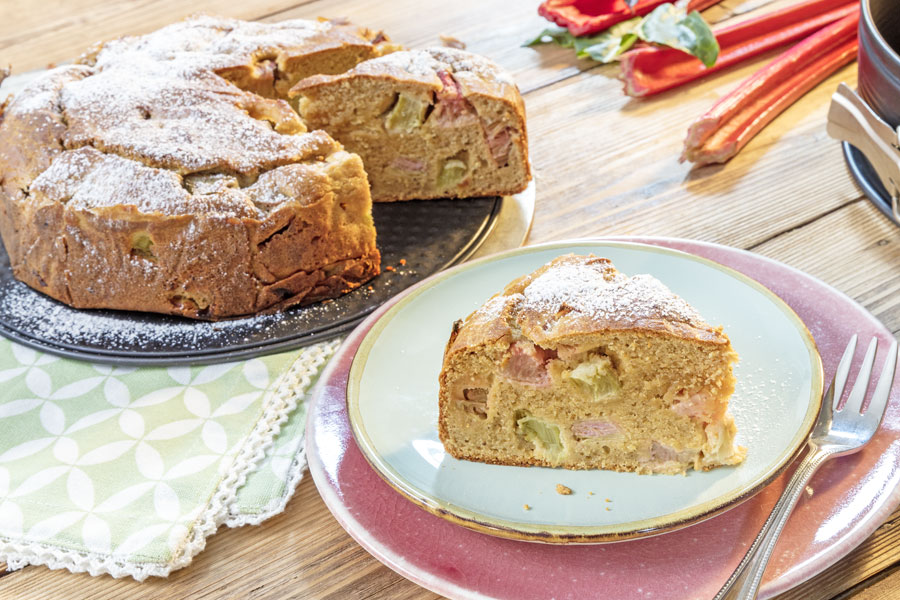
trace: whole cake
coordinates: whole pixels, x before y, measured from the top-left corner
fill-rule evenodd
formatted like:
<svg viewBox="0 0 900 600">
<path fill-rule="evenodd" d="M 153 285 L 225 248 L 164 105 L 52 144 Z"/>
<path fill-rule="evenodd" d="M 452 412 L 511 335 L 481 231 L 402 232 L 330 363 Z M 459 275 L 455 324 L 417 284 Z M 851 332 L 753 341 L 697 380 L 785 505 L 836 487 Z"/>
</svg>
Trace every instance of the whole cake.
<svg viewBox="0 0 900 600">
<path fill-rule="evenodd" d="M 380 271 L 366 175 L 359 157 L 346 152 L 324 132 L 310 132 L 285 100 L 274 98 L 310 72 L 339 72 L 382 51 L 365 30 L 323 22 L 289 21 L 272 25 L 198 16 L 145 36 L 124 38 L 103 45 L 77 64 L 54 69 L 12 100 L 0 117 L 0 230 L 15 276 L 35 289 L 75 307 L 129 309 L 213 319 L 334 297 L 367 281 Z"/>
<path fill-rule="evenodd" d="M 298 83 L 289 93 L 299 96 L 297 104 L 300 115 L 311 129 L 323 129 L 343 144 L 346 149 L 361 156 L 370 179 L 372 197 L 375 202 L 428 198 L 503 195 L 522 191 L 530 180 L 523 101 L 512 79 L 496 65 L 483 57 L 461 50 L 446 48 L 432 48 L 423 50 L 400 51 L 366 61 L 343 74 L 313 76 Z"/>
<path fill-rule="evenodd" d="M 650 275 L 624 276 L 607 259 L 591 256 L 565 255 L 515 281 L 454 327 L 446 348 L 440 378 L 439 433 L 446 450 L 456 458 L 508 465 L 538 465 L 576 469 L 604 469 L 669 474 L 741 463 L 746 451 L 735 444 L 736 427 L 727 406 L 735 384 L 731 366 L 738 358 L 724 332 L 707 324 L 696 310 Z"/>
<path fill-rule="evenodd" d="M 0 230 L 15 276 L 30 286 L 73 307 L 141 310 L 208 319 L 234 317 L 332 298 L 357 287 L 379 273 L 380 254 L 376 246 L 369 183 L 393 199 L 410 197 L 411 185 L 389 192 L 397 182 L 378 171 L 378 161 L 369 155 L 376 172 L 367 174 L 368 165 L 315 124 L 309 128 L 288 101 L 289 89 L 302 89 L 306 78 L 338 74 L 398 49 L 381 33 L 341 23 L 297 20 L 266 24 L 199 15 L 140 37 L 127 37 L 98 46 L 73 65 L 55 68 L 0 108 Z M 453 167 L 467 158 L 455 150 L 448 172 L 458 185 L 445 186 L 446 195 L 495 193 L 494 186 L 483 185 L 473 163 L 466 163 L 471 174 L 460 177 Z M 469 111 L 474 99 L 446 103 Z M 518 91 L 503 79 L 504 94 L 518 98 Z M 521 113 L 513 113 L 510 127 L 519 128 Z M 467 75 L 460 74 L 453 85 L 465 85 Z"/>
</svg>

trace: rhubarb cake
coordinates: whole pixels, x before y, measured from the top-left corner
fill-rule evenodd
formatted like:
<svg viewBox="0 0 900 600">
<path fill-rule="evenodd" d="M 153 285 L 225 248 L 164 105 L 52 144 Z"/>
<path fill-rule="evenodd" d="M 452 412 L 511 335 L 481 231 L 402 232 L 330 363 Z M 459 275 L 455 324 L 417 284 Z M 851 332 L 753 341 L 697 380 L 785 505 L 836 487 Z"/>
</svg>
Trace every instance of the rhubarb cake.
<svg viewBox="0 0 900 600">
<path fill-rule="evenodd" d="M 566 255 L 513 282 L 465 319 L 454 324 L 440 374 L 439 435 L 448 453 L 457 458 L 506 465 L 528 465 L 673 474 L 741 463 L 746 451 L 735 444 L 736 427 L 727 405 L 735 385 L 731 367 L 738 358 L 722 328 L 708 325 L 695 309 L 650 275 L 627 276 L 617 271 L 608 259 L 591 256 Z"/>
<path fill-rule="evenodd" d="M 343 144 L 346 149 L 361 156 L 370 181 L 373 202 L 450 197 L 466 197 L 509 194 L 522 191 L 530 180 L 523 101 L 511 77 L 489 60 L 466 51 L 449 48 L 432 48 L 421 50 L 399 51 L 366 61 L 343 74 L 313 76 L 298 83 L 290 92 L 297 97 L 297 110 L 310 129 L 322 129 Z"/>
<path fill-rule="evenodd" d="M 209 319 L 235 316 L 338 296 L 368 280 L 380 272 L 367 178 L 361 160 L 322 131 L 309 131 L 285 98 L 288 88 L 313 73 L 338 73 L 395 48 L 381 34 L 343 24 L 297 20 L 266 24 L 202 16 L 176 23 L 148 35 L 122 38 L 93 49 L 77 64 L 54 68 L 0 109 L 0 230 L 15 276 L 45 294 L 78 308 L 109 308 L 159 312 Z"/>
</svg>

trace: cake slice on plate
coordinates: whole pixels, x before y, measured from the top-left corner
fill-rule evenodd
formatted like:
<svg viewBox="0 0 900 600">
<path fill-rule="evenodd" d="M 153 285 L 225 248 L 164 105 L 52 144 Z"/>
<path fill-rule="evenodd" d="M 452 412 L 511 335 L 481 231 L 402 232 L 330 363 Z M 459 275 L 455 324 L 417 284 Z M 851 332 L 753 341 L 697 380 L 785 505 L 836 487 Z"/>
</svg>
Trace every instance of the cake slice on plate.
<svg viewBox="0 0 900 600">
<path fill-rule="evenodd" d="M 491 61 L 472 53 L 448 48 L 433 48 L 421 50 L 401 51 L 368 60 L 340 75 L 318 75 L 302 80 L 292 90 L 299 113 L 310 130 L 324 129 L 348 150 L 361 156 L 369 177 L 373 201 L 384 201 L 511 194 L 524 190 L 530 178 L 523 101 L 511 77 Z"/>
<path fill-rule="evenodd" d="M 446 450 L 455 458 L 507 465 L 528 465 L 673 474 L 741 463 L 746 451 L 735 444 L 736 427 L 727 405 L 735 385 L 731 367 L 738 357 L 721 328 L 708 325 L 695 309 L 650 275 L 624 276 L 605 257 L 566 255 L 515 281 L 454 327 L 446 349 L 440 377 L 439 433 Z"/>
</svg>

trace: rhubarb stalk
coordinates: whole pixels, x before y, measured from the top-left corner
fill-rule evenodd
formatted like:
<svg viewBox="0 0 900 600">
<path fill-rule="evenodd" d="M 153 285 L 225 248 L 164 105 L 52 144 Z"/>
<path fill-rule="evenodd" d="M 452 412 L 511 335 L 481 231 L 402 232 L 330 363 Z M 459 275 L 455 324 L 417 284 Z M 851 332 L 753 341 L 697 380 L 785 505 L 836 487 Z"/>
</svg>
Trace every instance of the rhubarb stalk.
<svg viewBox="0 0 900 600">
<path fill-rule="evenodd" d="M 856 35 L 859 17 L 859 9 L 857 4 L 850 15 L 824 28 L 788 50 L 716 103 L 711 109 L 690 126 L 681 160 L 688 160 L 698 164 L 721 163 L 731 158 L 764 127 L 800 97 L 842 66 L 852 61 L 856 54 L 858 43 Z"/>
<path fill-rule="evenodd" d="M 713 29 L 720 48 L 718 59 L 713 67 L 706 67 L 698 60 L 677 50 L 656 46 L 646 46 L 629 51 L 621 56 L 621 77 L 627 95 L 637 97 L 655 94 L 703 77 L 780 46 L 801 39 L 859 10 L 856 0 L 807 0 L 797 4 L 733 25 Z"/>
<path fill-rule="evenodd" d="M 660 5 L 672 0 L 639 0 L 630 8 L 625 0 L 606 0 L 602 2 L 595 0 L 546 0 L 540 4 L 538 11 L 541 16 L 567 29 L 575 36 L 582 36 L 603 31 L 616 24 L 635 17 L 647 15 Z M 722 0 L 690 0 L 686 11 L 702 10 L 719 2 Z"/>
</svg>

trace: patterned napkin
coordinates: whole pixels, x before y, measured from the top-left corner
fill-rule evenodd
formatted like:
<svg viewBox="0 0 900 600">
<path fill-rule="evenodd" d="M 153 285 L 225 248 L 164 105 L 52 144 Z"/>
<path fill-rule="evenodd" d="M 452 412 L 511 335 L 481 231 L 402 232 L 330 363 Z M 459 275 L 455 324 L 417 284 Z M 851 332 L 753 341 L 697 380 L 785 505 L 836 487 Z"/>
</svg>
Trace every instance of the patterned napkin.
<svg viewBox="0 0 900 600">
<path fill-rule="evenodd" d="M 0 338 L 0 559 L 13 569 L 32 564 L 142 579 L 186 566 L 220 524 L 236 525 L 255 524 L 283 510 L 306 466 L 303 444 L 307 391 L 339 343 L 335 340 L 306 348 L 239 362 L 197 367 L 125 368 L 74 361 L 44 354 Z"/>
</svg>

